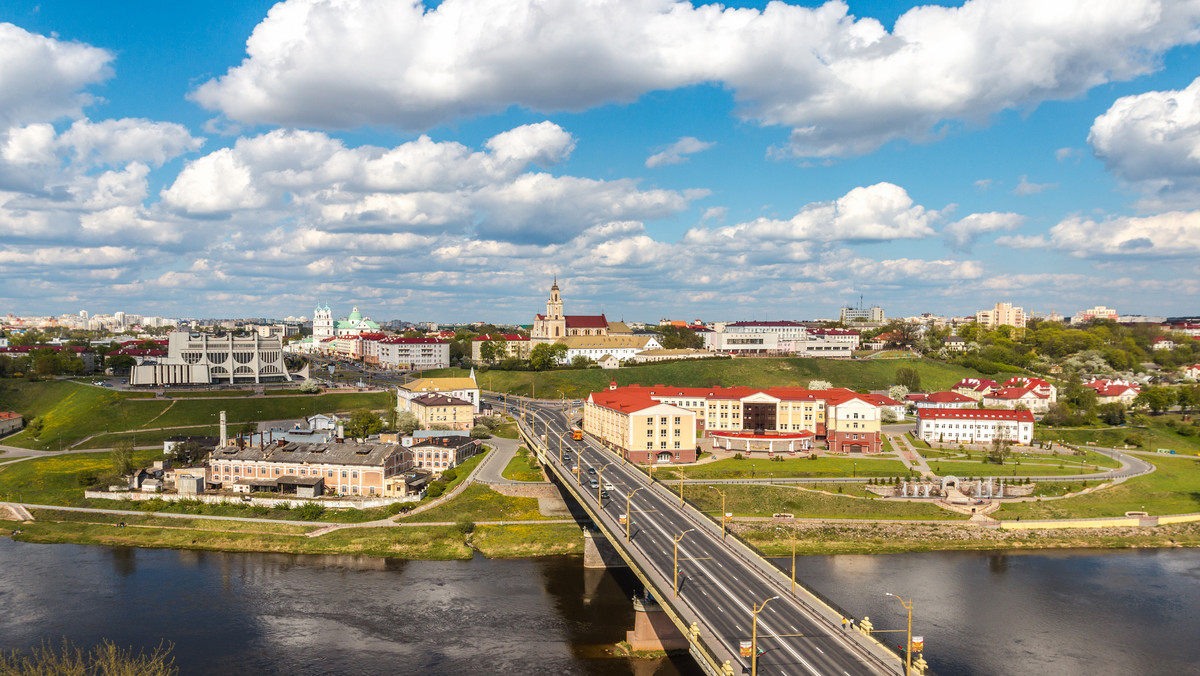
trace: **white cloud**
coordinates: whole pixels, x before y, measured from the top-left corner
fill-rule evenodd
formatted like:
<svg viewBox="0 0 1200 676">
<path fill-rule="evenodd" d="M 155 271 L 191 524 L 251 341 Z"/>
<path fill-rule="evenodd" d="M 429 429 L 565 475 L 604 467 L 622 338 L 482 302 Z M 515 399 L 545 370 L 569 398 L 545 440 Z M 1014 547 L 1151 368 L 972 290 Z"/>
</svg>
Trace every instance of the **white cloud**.
<svg viewBox="0 0 1200 676">
<path fill-rule="evenodd" d="M 926 238 L 936 234 L 931 225 L 940 217 L 939 213 L 915 204 L 904 189 L 891 183 L 880 183 L 871 186 L 855 188 L 836 201 L 812 203 L 804 206 L 789 221 L 763 218 L 744 223 L 712 229 L 697 227 L 690 229 L 683 240 L 688 245 L 719 246 L 735 252 L 793 242 L 860 242 Z"/>
<path fill-rule="evenodd" d="M 1023 196 L 1040 193 L 1053 188 L 1058 185 L 1053 183 L 1037 184 L 1029 181 L 1027 175 L 1021 175 L 1018 184 L 1012 191 L 1013 195 Z"/>
<path fill-rule="evenodd" d="M 1077 163 L 1082 156 L 1083 152 L 1080 148 L 1063 147 L 1055 150 L 1055 157 L 1057 161 L 1062 162 L 1073 159 Z"/>
<path fill-rule="evenodd" d="M 1172 258 L 1193 258 L 1200 254 L 1200 211 L 1182 212 L 1176 211 L 1144 217 L 1122 217 L 1099 222 L 1075 217 L 1062 221 L 1049 230 L 1049 241 L 1053 246 L 1077 256 Z"/>
<path fill-rule="evenodd" d="M 646 167 L 651 168 L 682 163 L 688 160 L 687 155 L 703 151 L 716 145 L 712 142 L 704 142 L 692 137 L 681 137 L 680 139 L 661 152 L 651 155 L 645 162 Z"/>
<path fill-rule="evenodd" d="M 994 181 L 993 179 L 982 179 L 974 181 L 973 185 L 981 191 L 987 191 L 993 185 Z"/>
<path fill-rule="evenodd" d="M 32 122 L 50 121 L 63 117 L 77 117 L 82 115 L 82 109 L 94 100 L 91 96 L 81 91 L 84 87 L 102 82 L 113 75 L 109 64 L 115 57 L 106 50 L 75 42 L 67 42 L 30 33 L 10 23 L 0 23 L 0 128 Z"/>
<path fill-rule="evenodd" d="M 1024 217 L 1014 213 L 1006 213 L 991 212 L 972 214 L 946 226 L 942 231 L 947 245 L 951 250 L 963 253 L 969 253 L 979 236 L 986 233 L 1001 231 L 1010 231 L 1019 227 L 1024 221 Z"/>
<path fill-rule="evenodd" d="M 146 162 L 156 167 L 186 152 L 199 150 L 205 140 L 193 137 L 183 125 L 132 118 L 125 118 L 93 122 L 89 120 L 77 120 L 60 136 L 59 143 L 70 147 L 79 163 L 116 164 L 133 161 Z"/>
<path fill-rule="evenodd" d="M 855 19 L 840 0 L 813 8 L 774 2 L 761 11 L 663 0 L 582 3 L 565 0 L 446 0 L 428 11 L 422 3 L 385 0 L 289 0 L 274 6 L 247 41 L 247 59 L 224 75 L 202 85 L 190 95 L 202 105 L 240 122 L 345 128 L 383 123 L 421 130 L 456 118 L 500 111 L 514 105 L 542 111 L 580 110 L 614 101 L 630 101 L 647 92 L 717 82 L 732 91 L 741 118 L 792 128 L 789 146 L 779 153 L 807 157 L 854 155 L 869 152 L 892 139 L 928 139 L 942 133 L 946 124 L 975 124 L 1000 111 L 1075 97 L 1098 84 L 1140 76 L 1158 67 L 1157 57 L 1172 46 L 1196 42 L 1200 8 L 1194 3 L 1164 3 L 1159 0 L 1057 0 L 971 0 L 959 7 L 922 6 L 899 17 L 891 34 L 874 18 Z"/>
<path fill-rule="evenodd" d="M 1000 237 L 995 240 L 995 244 L 1012 248 L 1025 250 L 1046 248 L 1049 244 L 1044 236 L 1039 235 L 1035 236 L 1017 235 L 1009 236 Z"/>
<path fill-rule="evenodd" d="M 1146 194 L 1145 206 L 1155 208 L 1160 203 L 1195 204 L 1200 198 L 1200 77 L 1183 90 L 1149 92 L 1120 98 L 1093 122 L 1088 139 L 1097 157 L 1103 160 L 1108 170 Z"/>
</svg>

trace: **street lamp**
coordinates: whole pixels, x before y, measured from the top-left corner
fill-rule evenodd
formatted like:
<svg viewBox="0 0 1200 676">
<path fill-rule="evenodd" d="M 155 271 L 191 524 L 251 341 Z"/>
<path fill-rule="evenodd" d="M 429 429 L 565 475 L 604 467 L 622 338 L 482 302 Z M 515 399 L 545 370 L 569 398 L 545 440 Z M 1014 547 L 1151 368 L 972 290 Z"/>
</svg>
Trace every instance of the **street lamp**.
<svg viewBox="0 0 1200 676">
<path fill-rule="evenodd" d="M 913 603 L 911 599 L 906 601 L 897 595 L 890 593 L 884 594 L 898 599 L 907 612 L 907 637 L 906 644 L 904 651 L 906 657 L 905 672 L 905 676 L 909 676 L 911 672 L 911 662 L 912 634 L 911 632 Z"/>
<path fill-rule="evenodd" d="M 852 478 L 856 478 L 856 462 L 853 463 L 852 474 Z"/>
<path fill-rule="evenodd" d="M 758 657 L 757 640 L 757 616 L 771 600 L 779 599 L 779 596 L 774 596 L 763 601 L 761 605 L 752 604 L 752 623 L 751 672 L 752 676 L 757 676 L 757 661 Z"/>
<path fill-rule="evenodd" d="M 674 536 L 674 597 L 678 596 L 679 577 L 680 569 L 678 563 L 678 544 L 687 533 L 695 530 L 694 528 L 685 530 L 677 536 Z"/>
<path fill-rule="evenodd" d="M 609 463 L 597 469 L 597 497 L 598 507 L 601 503 L 601 493 L 603 489 L 602 473 L 605 468 L 609 467 L 613 463 Z"/>
<path fill-rule="evenodd" d="M 630 542 L 630 523 L 631 521 L 630 500 L 633 494 L 642 489 L 643 487 L 635 488 L 628 492 L 626 496 L 626 541 Z"/>
<path fill-rule="evenodd" d="M 720 495 L 722 499 L 721 517 L 722 533 L 722 538 L 724 541 L 726 534 L 726 493 L 724 491 L 714 488 Z"/>
</svg>

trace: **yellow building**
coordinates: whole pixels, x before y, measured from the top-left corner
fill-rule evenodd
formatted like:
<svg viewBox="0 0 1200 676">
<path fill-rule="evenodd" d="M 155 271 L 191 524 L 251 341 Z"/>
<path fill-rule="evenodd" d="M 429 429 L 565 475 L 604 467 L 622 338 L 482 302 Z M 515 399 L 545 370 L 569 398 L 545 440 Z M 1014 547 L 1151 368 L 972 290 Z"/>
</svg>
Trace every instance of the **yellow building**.
<svg viewBox="0 0 1200 676">
<path fill-rule="evenodd" d="M 695 462 L 697 456 L 695 415 L 692 411 L 652 400 L 643 392 L 610 390 L 592 394 L 585 403 L 583 411 L 583 426 L 586 431 L 599 439 L 604 446 L 634 462 L 649 463 Z"/>
<path fill-rule="evenodd" d="M 397 393 L 397 411 L 412 411 L 412 400 L 425 394 L 436 393 L 448 395 L 471 403 L 474 413 L 478 413 L 480 408 L 480 390 L 472 368 L 470 377 L 432 378 L 421 378 L 398 386 Z"/>
<path fill-rule="evenodd" d="M 455 430 L 470 430 L 474 424 L 474 408 L 470 402 L 449 395 L 430 393 L 411 399 L 411 410 L 416 416 L 422 429 L 430 429 L 435 425 L 440 425 Z"/>
</svg>

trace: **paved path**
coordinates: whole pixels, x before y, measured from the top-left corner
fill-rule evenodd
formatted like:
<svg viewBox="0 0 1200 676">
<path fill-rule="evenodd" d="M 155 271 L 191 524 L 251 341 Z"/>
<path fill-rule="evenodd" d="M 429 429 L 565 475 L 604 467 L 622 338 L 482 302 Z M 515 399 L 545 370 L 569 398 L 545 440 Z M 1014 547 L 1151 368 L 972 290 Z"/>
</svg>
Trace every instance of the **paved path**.
<svg viewBox="0 0 1200 676">
<path fill-rule="evenodd" d="M 889 435 L 887 436 L 893 447 L 898 453 L 902 462 L 911 469 L 917 471 L 923 476 L 933 476 L 932 470 L 923 456 L 911 444 L 906 434 L 896 435 Z"/>
<path fill-rule="evenodd" d="M 485 442 L 494 448 L 480 464 L 478 471 L 477 481 L 493 485 L 522 485 L 528 482 L 518 482 L 507 479 L 502 476 L 502 472 L 515 455 L 518 448 L 522 445 L 519 440 L 494 437 Z"/>
</svg>

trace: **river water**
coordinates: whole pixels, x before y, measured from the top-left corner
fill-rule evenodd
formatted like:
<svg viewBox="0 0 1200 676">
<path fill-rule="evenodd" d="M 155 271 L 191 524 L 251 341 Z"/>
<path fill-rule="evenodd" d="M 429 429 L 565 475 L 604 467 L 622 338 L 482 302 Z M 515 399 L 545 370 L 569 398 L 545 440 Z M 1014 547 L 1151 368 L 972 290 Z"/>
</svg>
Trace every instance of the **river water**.
<svg viewBox="0 0 1200 676">
<path fill-rule="evenodd" d="M 237 554 L 21 543 L 0 539 L 0 649 L 24 648 L 64 636 L 85 647 L 107 638 L 121 645 L 150 647 L 169 639 L 183 674 L 525 674 L 668 675 L 700 673 L 688 659 L 634 662 L 605 652 L 632 627 L 636 580 L 629 572 L 584 571 L 580 557 L 440 562 L 260 554 Z M 1151 550 L 1138 552 L 936 553 L 871 556 L 800 557 L 798 575 L 855 616 L 869 615 L 878 628 L 904 628 L 905 615 L 898 601 L 884 596 L 887 590 L 914 600 L 914 633 L 925 636 L 925 655 L 939 674 L 1087 674 L 1200 674 L 1200 550 Z"/>
</svg>

